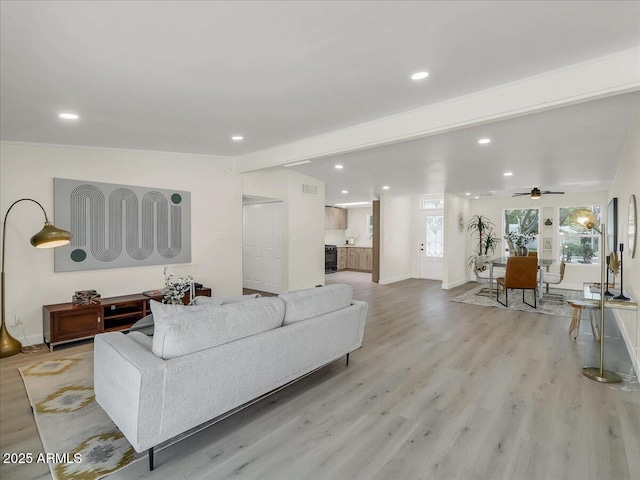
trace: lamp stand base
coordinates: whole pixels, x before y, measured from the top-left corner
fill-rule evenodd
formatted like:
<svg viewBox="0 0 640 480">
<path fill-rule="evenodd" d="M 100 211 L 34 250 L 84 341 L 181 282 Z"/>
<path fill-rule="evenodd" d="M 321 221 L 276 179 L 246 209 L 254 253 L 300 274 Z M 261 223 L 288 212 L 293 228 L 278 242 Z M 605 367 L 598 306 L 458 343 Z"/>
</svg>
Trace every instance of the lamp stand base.
<svg viewBox="0 0 640 480">
<path fill-rule="evenodd" d="M 5 358 L 17 354 L 21 352 L 22 346 L 21 342 L 12 337 L 7 330 L 4 321 L 0 329 L 0 358 Z"/>
<path fill-rule="evenodd" d="M 600 367 L 584 367 L 582 370 L 583 375 L 593 380 L 603 383 L 621 383 L 623 379 L 619 375 L 611 371 L 605 370 L 602 371 L 602 377 L 600 374 Z"/>
</svg>

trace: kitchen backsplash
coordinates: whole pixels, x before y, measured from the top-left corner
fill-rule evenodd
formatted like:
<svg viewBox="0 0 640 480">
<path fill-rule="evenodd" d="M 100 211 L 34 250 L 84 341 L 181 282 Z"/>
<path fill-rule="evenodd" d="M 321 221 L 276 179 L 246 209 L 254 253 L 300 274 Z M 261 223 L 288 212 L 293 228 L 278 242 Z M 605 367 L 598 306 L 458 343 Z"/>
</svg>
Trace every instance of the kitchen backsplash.
<svg viewBox="0 0 640 480">
<path fill-rule="evenodd" d="M 325 245 L 343 245 L 346 243 L 345 230 L 325 230 Z M 361 234 L 359 237 L 355 239 L 355 246 L 370 247 L 372 246 L 372 242 L 368 239 L 368 235 L 363 238 Z"/>
<path fill-rule="evenodd" d="M 325 245 L 340 245 L 345 244 L 346 239 L 345 234 L 345 230 L 325 230 Z"/>
</svg>

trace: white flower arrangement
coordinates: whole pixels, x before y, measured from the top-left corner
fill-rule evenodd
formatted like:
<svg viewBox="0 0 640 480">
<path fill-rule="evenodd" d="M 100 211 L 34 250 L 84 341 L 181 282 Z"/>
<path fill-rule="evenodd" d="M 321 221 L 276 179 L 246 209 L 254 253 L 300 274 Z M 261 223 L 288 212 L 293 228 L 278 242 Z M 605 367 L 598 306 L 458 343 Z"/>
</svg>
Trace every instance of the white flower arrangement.
<svg viewBox="0 0 640 480">
<path fill-rule="evenodd" d="M 349 245 L 350 244 L 354 244 L 355 240 L 359 235 L 359 230 L 357 229 L 352 229 L 350 230 L 346 230 L 345 232 L 345 236 L 348 240 Z"/>
<path fill-rule="evenodd" d="M 163 303 L 177 304 L 181 304 L 185 293 L 192 290 L 193 278 L 190 274 L 185 277 L 180 277 L 177 282 L 173 282 L 174 273 L 167 274 L 167 267 L 165 267 L 163 272 L 165 281 L 165 293 Z"/>
</svg>

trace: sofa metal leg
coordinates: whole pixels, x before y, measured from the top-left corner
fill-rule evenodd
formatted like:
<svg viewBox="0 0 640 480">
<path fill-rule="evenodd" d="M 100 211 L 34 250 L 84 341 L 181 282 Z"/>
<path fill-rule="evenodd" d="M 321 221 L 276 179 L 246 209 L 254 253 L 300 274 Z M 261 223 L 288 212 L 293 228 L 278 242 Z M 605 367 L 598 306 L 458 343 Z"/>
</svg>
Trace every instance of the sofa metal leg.
<svg viewBox="0 0 640 480">
<path fill-rule="evenodd" d="M 350 353 L 347 353 L 346 356 L 346 366 L 350 365 L 349 364 L 349 357 Z"/>
<path fill-rule="evenodd" d="M 154 469 L 154 447 L 152 447 L 148 449 L 149 465 L 149 471 L 153 471 Z"/>
</svg>

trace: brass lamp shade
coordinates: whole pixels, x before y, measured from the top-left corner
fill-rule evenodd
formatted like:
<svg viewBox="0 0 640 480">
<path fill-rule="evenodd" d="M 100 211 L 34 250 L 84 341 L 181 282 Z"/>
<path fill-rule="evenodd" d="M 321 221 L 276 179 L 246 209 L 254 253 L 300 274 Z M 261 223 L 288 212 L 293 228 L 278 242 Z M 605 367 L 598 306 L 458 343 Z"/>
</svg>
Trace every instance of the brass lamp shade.
<svg viewBox="0 0 640 480">
<path fill-rule="evenodd" d="M 37 248 L 52 248 L 62 246 L 70 243 L 72 237 L 70 232 L 56 227 L 49 222 L 45 222 L 45 224 L 41 231 L 35 234 L 30 241 L 33 246 Z"/>
<path fill-rule="evenodd" d="M 601 234 L 599 229 L 596 227 L 596 223 L 597 219 L 595 215 L 592 211 L 585 209 L 578 209 L 572 213 L 569 219 L 569 223 L 572 228 L 578 231 L 594 230 Z"/>
</svg>

